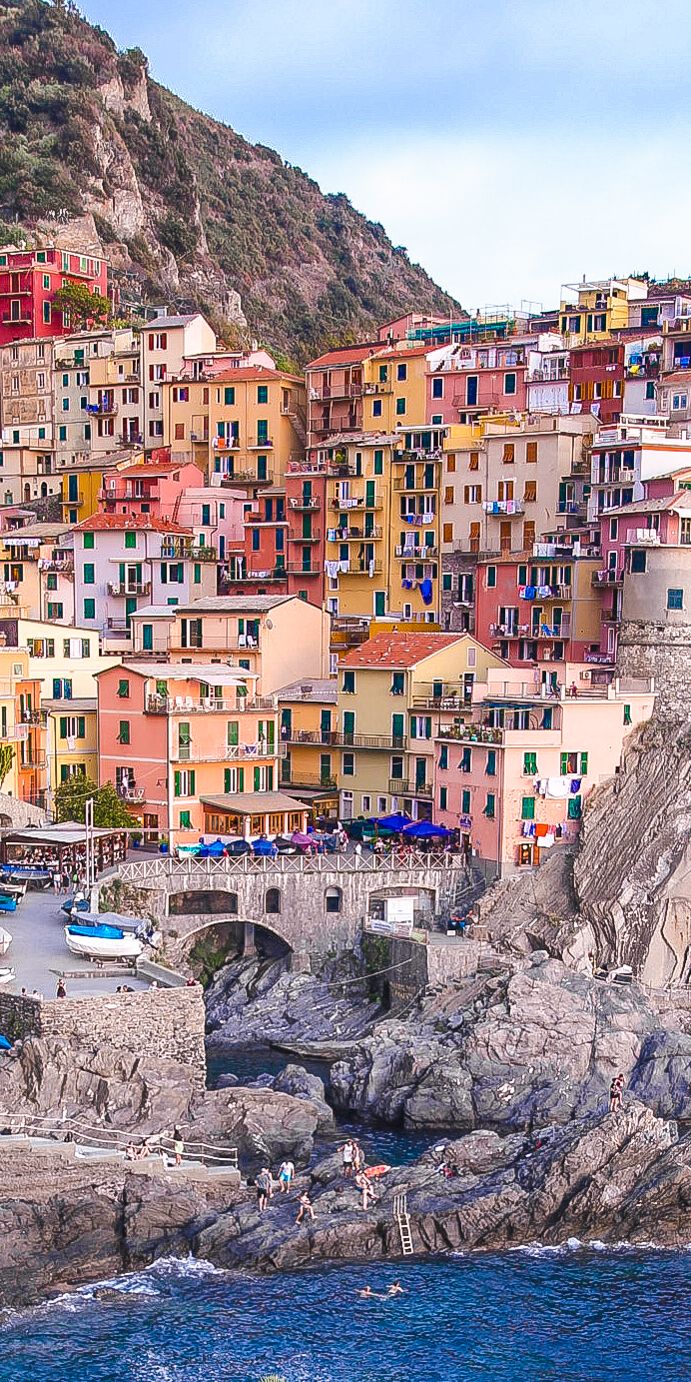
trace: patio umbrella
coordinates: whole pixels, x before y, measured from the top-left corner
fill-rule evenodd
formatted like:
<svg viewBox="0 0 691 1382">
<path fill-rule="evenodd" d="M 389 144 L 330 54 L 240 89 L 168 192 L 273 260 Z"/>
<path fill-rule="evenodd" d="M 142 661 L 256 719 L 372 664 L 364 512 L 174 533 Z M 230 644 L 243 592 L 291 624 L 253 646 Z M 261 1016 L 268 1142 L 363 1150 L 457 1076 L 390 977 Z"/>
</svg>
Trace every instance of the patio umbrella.
<svg viewBox="0 0 691 1382">
<path fill-rule="evenodd" d="M 437 838 L 448 838 L 452 832 L 441 826 L 428 821 L 419 821 L 406 826 L 402 833 L 405 838 L 409 838 L 421 840 Z"/>
<path fill-rule="evenodd" d="M 387 816 L 377 819 L 375 823 L 379 827 L 392 832 L 399 832 L 404 830 L 408 825 L 412 824 L 411 818 L 405 813 L 394 813 Z"/>
</svg>

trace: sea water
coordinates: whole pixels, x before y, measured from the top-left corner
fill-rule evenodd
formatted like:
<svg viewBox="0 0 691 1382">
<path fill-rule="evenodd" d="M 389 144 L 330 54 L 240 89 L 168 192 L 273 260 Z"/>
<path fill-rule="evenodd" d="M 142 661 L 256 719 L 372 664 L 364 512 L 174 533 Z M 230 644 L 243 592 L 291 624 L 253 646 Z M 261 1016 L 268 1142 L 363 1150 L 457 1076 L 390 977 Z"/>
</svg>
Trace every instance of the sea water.
<svg viewBox="0 0 691 1382">
<path fill-rule="evenodd" d="M 273 1375 L 285 1382 L 536 1382 L 687 1382 L 691 1375 L 691 1337 L 688 1254 L 623 1249 L 612 1251 L 572 1244 L 557 1252 L 535 1246 L 505 1253 L 450 1257 L 410 1264 L 333 1266 L 268 1277 L 218 1271 L 203 1263 L 166 1260 L 141 1273 L 117 1280 L 100 1300 L 97 1288 L 89 1287 L 6 1321 L 0 1330 L 0 1382 L 259 1382 Z M 406 1293 L 393 1299 L 366 1301 L 357 1294 L 367 1283 L 382 1294 L 398 1276 Z"/>
</svg>

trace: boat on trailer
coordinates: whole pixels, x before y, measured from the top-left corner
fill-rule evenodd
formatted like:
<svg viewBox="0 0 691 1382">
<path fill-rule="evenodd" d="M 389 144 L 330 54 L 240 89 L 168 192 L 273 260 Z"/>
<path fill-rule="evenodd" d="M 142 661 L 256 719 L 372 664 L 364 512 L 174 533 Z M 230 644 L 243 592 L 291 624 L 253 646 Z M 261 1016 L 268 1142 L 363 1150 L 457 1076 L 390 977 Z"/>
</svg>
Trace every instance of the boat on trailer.
<svg viewBox="0 0 691 1382">
<path fill-rule="evenodd" d="M 144 949 L 144 945 L 131 934 L 127 934 L 120 928 L 106 925 L 88 926 L 73 924 L 64 927 L 66 943 L 72 954 L 91 959 L 108 960 L 120 959 L 133 961 L 140 957 Z"/>
</svg>

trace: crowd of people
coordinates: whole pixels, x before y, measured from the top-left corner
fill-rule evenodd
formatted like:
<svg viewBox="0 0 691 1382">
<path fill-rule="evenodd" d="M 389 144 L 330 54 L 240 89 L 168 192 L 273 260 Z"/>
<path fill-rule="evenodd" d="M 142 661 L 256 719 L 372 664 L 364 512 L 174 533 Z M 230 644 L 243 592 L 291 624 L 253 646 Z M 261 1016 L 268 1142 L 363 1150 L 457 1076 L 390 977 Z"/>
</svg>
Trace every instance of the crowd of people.
<svg viewBox="0 0 691 1382">
<path fill-rule="evenodd" d="M 372 1183 L 391 1168 L 385 1165 L 366 1168 L 364 1152 L 357 1139 L 349 1137 L 340 1149 L 344 1181 L 352 1182 L 360 1193 L 362 1210 L 367 1210 L 377 1199 Z M 281 1164 L 275 1179 L 268 1166 L 261 1167 L 254 1180 L 257 1206 L 259 1214 L 264 1213 L 275 1194 L 286 1195 L 290 1192 L 295 1178 L 295 1165 L 287 1158 Z M 308 1190 L 303 1190 L 297 1199 L 298 1210 L 295 1222 L 298 1226 L 306 1219 L 313 1220 L 315 1216 Z"/>
</svg>

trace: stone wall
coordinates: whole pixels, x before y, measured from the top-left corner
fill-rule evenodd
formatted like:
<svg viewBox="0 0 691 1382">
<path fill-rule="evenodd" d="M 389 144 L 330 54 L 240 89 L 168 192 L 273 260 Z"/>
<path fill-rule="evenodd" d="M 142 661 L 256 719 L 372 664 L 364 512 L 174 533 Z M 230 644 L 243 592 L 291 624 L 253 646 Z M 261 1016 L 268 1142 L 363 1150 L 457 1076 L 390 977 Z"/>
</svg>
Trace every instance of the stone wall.
<svg viewBox="0 0 691 1382">
<path fill-rule="evenodd" d="M 687 720 L 691 718 L 691 625 L 646 622 L 630 620 L 623 620 L 619 635 L 617 661 L 617 673 L 620 678 L 655 678 L 655 717 L 661 720 Z"/>
<path fill-rule="evenodd" d="M 41 808 L 5 793 L 0 793 L 0 828 L 16 830 L 32 826 L 41 826 L 49 820 L 49 814 Z"/>
<path fill-rule="evenodd" d="M 82 1044 L 93 1044 L 131 1053 L 142 1053 L 183 1063 L 197 1074 L 201 1086 L 205 1079 L 205 1011 L 201 986 L 136 991 L 128 994 L 104 994 L 92 997 L 40 1000 L 0 992 L 0 1032 L 14 1040 L 31 1035 L 47 1038 L 66 1038 Z"/>
</svg>

